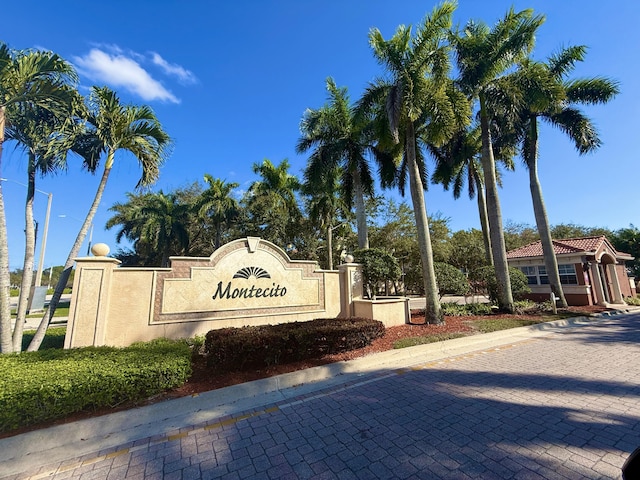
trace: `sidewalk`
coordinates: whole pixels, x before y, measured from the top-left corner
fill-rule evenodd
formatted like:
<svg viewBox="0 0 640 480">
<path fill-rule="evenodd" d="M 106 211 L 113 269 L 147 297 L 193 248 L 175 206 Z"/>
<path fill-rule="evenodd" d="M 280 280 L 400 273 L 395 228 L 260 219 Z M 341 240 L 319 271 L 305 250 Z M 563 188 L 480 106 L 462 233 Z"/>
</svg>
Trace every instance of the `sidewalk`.
<svg viewBox="0 0 640 480">
<path fill-rule="evenodd" d="M 65 465 L 70 465 L 87 455 L 94 459 L 120 450 L 150 439 L 163 440 L 182 435 L 196 426 L 204 426 L 242 415 L 251 416 L 251 412 L 262 411 L 269 406 L 287 402 L 298 402 L 303 398 L 361 383 L 393 375 L 417 365 L 430 364 L 466 354 L 502 348 L 563 333 L 573 332 L 579 327 L 598 325 L 603 320 L 579 318 L 496 332 L 386 352 L 345 362 L 336 363 L 225 388 L 196 396 L 183 398 L 36 431 L 0 440 L 0 477 L 8 477 L 26 472 L 42 474 L 38 478 L 48 476 Z"/>
</svg>

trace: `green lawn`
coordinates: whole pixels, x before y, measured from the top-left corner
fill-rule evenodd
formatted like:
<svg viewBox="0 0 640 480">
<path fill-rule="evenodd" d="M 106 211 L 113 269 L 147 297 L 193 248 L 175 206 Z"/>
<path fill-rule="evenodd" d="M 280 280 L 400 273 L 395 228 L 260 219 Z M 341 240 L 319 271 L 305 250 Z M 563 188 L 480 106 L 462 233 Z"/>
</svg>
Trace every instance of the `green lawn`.
<svg viewBox="0 0 640 480">
<path fill-rule="evenodd" d="M 53 317 L 68 317 L 69 313 L 70 301 L 60 302 Z M 27 318 L 35 318 L 42 317 L 43 312 L 39 312 L 41 313 L 36 313 L 28 315 L 27 314 Z M 14 316 L 16 315 L 16 309 L 11 309 L 11 315 Z"/>
<path fill-rule="evenodd" d="M 397 349 L 438 342 L 452 339 L 464 337 L 466 335 L 463 333 L 446 333 L 444 334 L 437 334 L 422 336 L 407 338 L 399 340 L 393 343 L 393 348 Z"/>
</svg>

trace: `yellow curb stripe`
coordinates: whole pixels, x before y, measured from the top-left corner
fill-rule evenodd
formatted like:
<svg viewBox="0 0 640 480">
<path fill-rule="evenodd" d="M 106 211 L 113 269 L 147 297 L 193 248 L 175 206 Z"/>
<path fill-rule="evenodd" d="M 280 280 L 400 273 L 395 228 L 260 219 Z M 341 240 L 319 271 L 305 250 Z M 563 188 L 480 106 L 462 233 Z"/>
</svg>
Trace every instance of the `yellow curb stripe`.
<svg viewBox="0 0 640 480">
<path fill-rule="evenodd" d="M 105 459 L 115 458 L 115 457 L 123 455 L 130 453 L 130 449 L 128 448 L 124 449 L 122 449 L 112 453 L 105 455 Z"/>
</svg>

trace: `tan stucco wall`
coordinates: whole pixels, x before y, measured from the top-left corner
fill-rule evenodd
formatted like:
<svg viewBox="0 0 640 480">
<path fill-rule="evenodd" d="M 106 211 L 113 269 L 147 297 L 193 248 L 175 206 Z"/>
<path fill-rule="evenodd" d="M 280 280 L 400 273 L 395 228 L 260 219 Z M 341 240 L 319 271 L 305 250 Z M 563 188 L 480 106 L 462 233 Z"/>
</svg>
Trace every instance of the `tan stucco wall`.
<svg viewBox="0 0 640 480">
<path fill-rule="evenodd" d="M 320 318 L 337 318 L 342 312 L 340 275 L 338 271 L 320 271 L 315 262 L 289 261 L 285 253 L 271 244 L 255 240 L 251 246 L 236 241 L 228 250 L 226 257 L 218 252 L 217 258 L 206 259 L 176 259 L 177 269 L 118 268 L 119 261 L 105 257 L 77 258 L 77 269 L 65 343 L 66 348 L 93 345 L 125 346 L 138 341 L 148 341 L 159 337 L 186 338 L 202 335 L 213 329 L 304 321 Z M 249 250 L 249 265 L 264 265 L 271 275 L 267 282 L 285 282 L 294 294 L 279 305 L 267 297 L 267 305 L 261 305 L 262 298 L 255 299 L 253 310 L 248 304 L 231 309 L 227 301 L 225 310 L 203 310 L 211 296 L 214 272 L 226 283 L 242 265 L 242 256 L 237 252 L 246 246 Z M 164 294 L 162 279 L 184 283 L 179 290 L 169 288 L 172 295 L 171 312 L 162 315 L 162 299 L 157 297 Z M 304 294 L 309 298 L 309 305 L 304 305 Z M 297 288 L 306 282 L 311 288 Z M 183 308 L 184 312 L 176 312 L 175 308 Z M 227 267 L 218 269 L 219 263 Z"/>
<path fill-rule="evenodd" d="M 374 319 L 382 322 L 387 327 L 402 325 L 410 323 L 410 315 L 409 298 L 402 297 L 388 299 L 366 300 L 362 299 L 358 300 L 354 300 L 354 316 Z"/>
</svg>

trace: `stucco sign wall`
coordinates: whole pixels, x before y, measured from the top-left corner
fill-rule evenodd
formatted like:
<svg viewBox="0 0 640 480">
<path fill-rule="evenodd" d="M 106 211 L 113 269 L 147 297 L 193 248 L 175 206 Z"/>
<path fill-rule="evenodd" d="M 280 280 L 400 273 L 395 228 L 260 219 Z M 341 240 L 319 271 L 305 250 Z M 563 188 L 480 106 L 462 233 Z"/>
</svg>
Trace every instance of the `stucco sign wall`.
<svg viewBox="0 0 640 480">
<path fill-rule="evenodd" d="M 125 346 L 158 338 L 192 338 L 216 329 L 312 320 L 318 318 L 348 318 L 355 314 L 356 301 L 361 300 L 362 286 L 359 265 L 350 263 L 340 265 L 337 271 L 319 270 L 317 262 L 293 260 L 279 247 L 263 239 L 250 237 L 231 242 L 219 248 L 209 257 L 171 257 L 171 268 L 120 267 L 117 259 L 107 257 L 108 247 L 102 244 L 93 245 L 94 257 L 76 258 L 76 271 L 64 348 L 105 345 Z M 360 303 L 359 315 L 369 315 L 389 325 L 408 322 L 408 298 L 395 303 L 397 308 L 391 308 L 388 301 L 365 310 Z"/>
<path fill-rule="evenodd" d="M 228 318 L 291 312 L 324 310 L 324 285 L 322 272 L 316 270 L 316 262 L 290 260 L 284 251 L 272 244 L 257 238 L 250 237 L 232 242 L 222 247 L 208 258 L 172 258 L 171 272 L 157 272 L 152 323 L 191 320 L 199 320 L 205 318 Z"/>
</svg>

